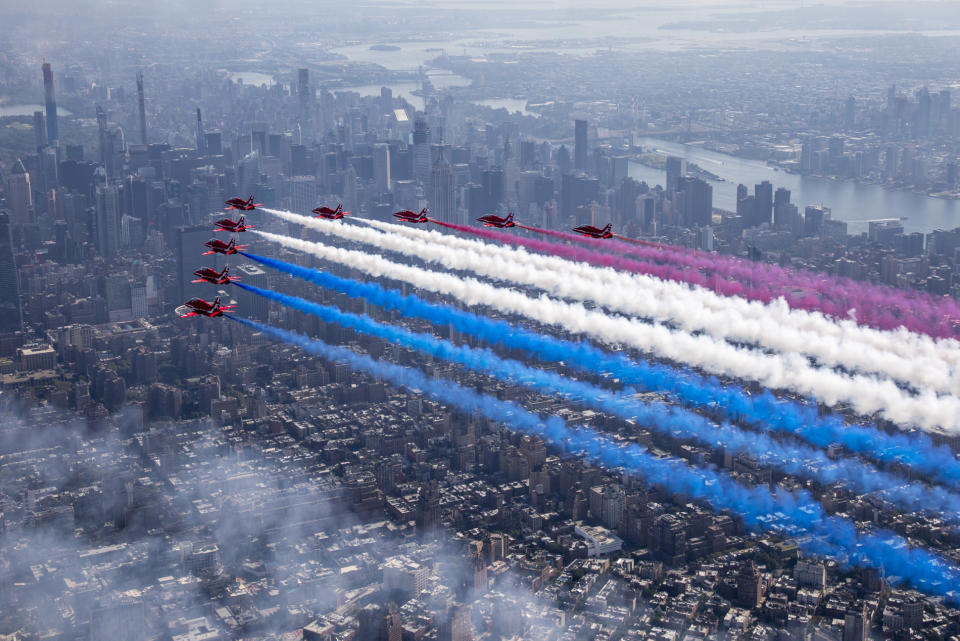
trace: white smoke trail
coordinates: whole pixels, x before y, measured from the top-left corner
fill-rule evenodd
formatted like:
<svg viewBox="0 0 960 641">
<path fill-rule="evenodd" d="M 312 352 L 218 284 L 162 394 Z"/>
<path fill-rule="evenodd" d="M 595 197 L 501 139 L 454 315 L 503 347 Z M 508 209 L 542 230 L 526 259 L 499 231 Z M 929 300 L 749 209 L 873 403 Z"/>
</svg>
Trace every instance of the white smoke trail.
<svg viewBox="0 0 960 641">
<path fill-rule="evenodd" d="M 960 367 L 960 341 L 953 339 L 936 339 L 927 335 L 912 332 L 902 327 L 892 330 L 882 330 L 859 325 L 855 321 L 834 319 L 819 312 L 791 308 L 782 298 L 767 304 L 740 297 L 726 297 L 696 285 L 662 280 L 642 274 L 629 274 L 606 267 L 600 267 L 553 256 L 532 253 L 521 247 L 509 247 L 476 239 L 470 239 L 433 229 L 429 230 L 407 225 L 400 225 L 367 219 L 354 218 L 359 221 L 386 232 L 396 233 L 407 237 L 441 242 L 451 247 L 485 252 L 492 256 L 516 256 L 516 260 L 524 260 L 544 269 L 558 269 L 576 266 L 576 273 L 585 277 L 591 273 L 603 275 L 615 274 L 646 286 L 648 282 L 663 283 L 663 291 L 671 295 L 682 295 L 690 289 L 701 296 L 696 302 L 710 310 L 727 311 L 732 306 L 740 313 L 749 318 L 773 317 L 778 324 L 788 324 L 799 331 L 811 332 L 811 336 L 823 336 L 839 341 L 853 341 L 906 358 L 941 359 L 952 368 Z M 503 254 L 502 250 L 512 251 L 516 254 Z"/>
<path fill-rule="evenodd" d="M 794 354 L 765 354 L 756 350 L 739 348 L 704 335 L 693 335 L 623 317 L 587 309 L 581 304 L 558 301 L 545 295 L 533 298 L 514 290 L 498 287 L 476 280 L 391 262 L 380 255 L 332 247 L 321 244 L 254 230 L 255 234 L 289 248 L 310 253 L 322 259 L 360 270 L 371 276 L 403 281 L 422 289 L 454 297 L 466 305 L 484 305 L 505 313 L 516 314 L 577 333 L 585 334 L 606 343 L 627 345 L 719 375 L 755 381 L 771 389 L 784 389 L 815 398 L 828 405 L 848 404 L 861 415 L 880 412 L 891 421 L 904 425 L 914 425 L 927 430 L 942 429 L 960 433 L 960 400 L 927 392 L 914 396 L 898 388 L 893 382 L 860 375 L 845 375 L 829 369 L 813 367 L 804 357 Z"/>
<path fill-rule="evenodd" d="M 922 356 L 914 344 L 909 358 L 901 355 L 897 349 L 882 349 L 882 344 L 899 346 L 896 334 L 870 330 L 860 333 L 859 326 L 851 321 L 838 338 L 831 336 L 835 322 L 819 314 L 794 314 L 782 300 L 778 311 L 760 303 L 732 297 L 723 297 L 702 288 L 580 263 L 437 232 L 369 220 L 361 221 L 386 233 L 313 219 L 288 212 L 268 210 L 274 214 L 330 235 L 360 242 L 439 264 L 448 269 L 471 271 L 479 275 L 536 287 L 561 297 L 594 302 L 611 310 L 670 323 L 687 332 L 704 332 L 718 339 L 750 343 L 783 353 L 805 354 L 815 358 L 820 365 L 879 375 L 935 392 L 954 394 L 960 389 L 960 371 L 939 357 L 932 349 Z"/>
<path fill-rule="evenodd" d="M 960 344 L 953 340 L 935 342 L 930 337 L 903 331 L 885 332 L 846 321 L 838 322 L 819 313 L 791 309 L 782 299 L 771 305 L 738 297 L 725 297 L 700 287 L 588 264 L 439 232 L 364 219 L 356 219 L 388 234 L 387 238 L 354 235 L 352 230 L 333 230 L 337 235 L 423 259 L 451 269 L 471 271 L 479 275 L 534 286 L 561 297 L 594 302 L 610 310 L 666 322 L 690 332 L 704 332 L 719 339 L 746 342 L 784 353 L 801 353 L 815 358 L 819 364 L 885 376 L 918 387 L 955 396 L 960 390 Z"/>
<path fill-rule="evenodd" d="M 544 269 L 575 268 L 583 277 L 618 275 L 621 284 L 632 281 L 646 287 L 650 281 L 670 295 L 682 296 L 692 291 L 701 297 L 695 300 L 708 309 L 727 313 L 732 307 L 739 313 L 751 318 L 773 317 L 779 324 L 788 324 L 799 331 L 810 332 L 809 337 L 823 336 L 839 341 L 855 341 L 866 346 L 906 358 L 920 358 L 939 359 L 952 368 L 960 367 L 960 341 L 953 339 L 937 339 L 901 328 L 894 330 L 883 330 L 857 325 L 854 321 L 833 319 L 818 312 L 790 308 L 783 299 L 778 299 L 768 304 L 739 297 L 727 297 L 695 285 L 665 280 L 642 274 L 629 274 L 606 267 L 600 267 L 553 256 L 531 253 L 521 247 L 510 247 L 462 237 L 453 234 L 355 217 L 355 220 L 389 233 L 446 244 L 454 248 L 471 249 L 495 256 L 515 256 L 517 260 L 525 260 Z M 503 250 L 516 254 L 503 254 Z"/>
</svg>

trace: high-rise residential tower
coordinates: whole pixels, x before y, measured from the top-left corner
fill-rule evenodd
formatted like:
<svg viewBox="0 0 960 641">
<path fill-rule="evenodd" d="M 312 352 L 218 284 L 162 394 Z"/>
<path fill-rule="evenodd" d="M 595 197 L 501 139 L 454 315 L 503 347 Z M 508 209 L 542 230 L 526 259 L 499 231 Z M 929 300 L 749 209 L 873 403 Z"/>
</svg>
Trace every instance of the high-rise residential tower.
<svg viewBox="0 0 960 641">
<path fill-rule="evenodd" d="M 143 76 L 142 72 L 138 72 L 137 77 L 138 107 L 139 126 L 141 143 L 145 145 L 148 144 L 147 137 L 147 131 L 145 109 L 145 104 L 143 80 Z"/>
<path fill-rule="evenodd" d="M 207 152 L 207 148 L 206 139 L 203 127 L 201 109 L 198 107 L 196 111 L 196 144 L 198 155 L 205 155 Z"/>
<path fill-rule="evenodd" d="M 58 138 L 58 130 L 57 111 L 53 75 L 50 63 L 44 62 L 42 66 L 45 94 L 45 103 L 47 126 L 48 141 L 51 145 L 55 145 Z"/>
<path fill-rule="evenodd" d="M 6 333 L 22 330 L 22 310 L 19 291 L 19 283 L 17 267 L 14 258 L 12 239 L 11 221 L 8 213 L 0 210 L 0 332 Z"/>
<path fill-rule="evenodd" d="M 33 115 L 33 123 L 35 139 L 35 145 L 38 150 L 47 145 L 48 141 L 46 123 L 45 117 L 43 111 L 35 111 Z"/>
</svg>

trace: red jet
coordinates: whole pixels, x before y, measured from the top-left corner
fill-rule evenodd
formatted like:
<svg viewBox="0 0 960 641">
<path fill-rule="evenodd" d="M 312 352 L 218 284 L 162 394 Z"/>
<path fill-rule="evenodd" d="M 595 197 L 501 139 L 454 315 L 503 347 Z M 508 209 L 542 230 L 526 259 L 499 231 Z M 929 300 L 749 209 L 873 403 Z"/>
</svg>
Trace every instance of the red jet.
<svg viewBox="0 0 960 641">
<path fill-rule="evenodd" d="M 414 223 L 417 224 L 430 222 L 426 215 L 428 210 L 425 207 L 419 214 L 410 210 L 405 210 L 394 213 L 393 216 L 404 222 Z"/>
<path fill-rule="evenodd" d="M 599 239 L 608 239 L 613 237 L 613 234 L 611 230 L 612 226 L 609 222 L 604 228 L 600 229 L 591 225 L 580 226 L 573 229 L 573 231 L 579 233 L 584 236 Z"/>
<path fill-rule="evenodd" d="M 320 218 L 334 220 L 340 219 L 352 213 L 343 211 L 342 202 L 336 209 L 332 209 L 326 206 L 321 206 L 312 210 L 312 213 L 317 214 L 316 218 Z"/>
<path fill-rule="evenodd" d="M 221 231 L 225 231 L 233 233 L 242 232 L 252 228 L 255 226 L 245 224 L 245 216 L 240 216 L 237 221 L 227 218 L 216 221 L 217 228 L 213 232 Z"/>
<path fill-rule="evenodd" d="M 219 296 L 211 303 L 199 298 L 194 298 L 187 301 L 184 305 L 190 309 L 190 312 L 181 316 L 183 318 L 197 316 L 214 317 L 221 316 L 226 312 L 231 311 L 236 305 L 221 305 Z"/>
<path fill-rule="evenodd" d="M 236 254 L 239 250 L 246 249 L 248 245 L 237 245 L 234 238 L 228 244 L 218 239 L 211 239 L 205 243 L 205 246 L 211 250 L 203 253 L 202 255 L 209 255 L 217 253 L 228 255 Z"/>
<path fill-rule="evenodd" d="M 484 223 L 485 226 L 490 226 L 498 228 L 508 228 L 516 226 L 516 224 L 513 220 L 513 214 L 511 211 L 506 218 L 491 214 L 480 217 L 477 220 Z"/>
<path fill-rule="evenodd" d="M 263 206 L 263 204 L 253 203 L 254 196 L 251 195 L 247 200 L 240 198 L 232 198 L 224 202 L 229 206 L 224 209 L 229 210 L 234 209 L 244 211 L 250 211 L 259 206 Z"/>
<path fill-rule="evenodd" d="M 222 271 L 218 272 L 214 269 L 207 267 L 196 270 L 193 274 L 199 278 L 190 282 L 195 283 L 199 283 L 206 282 L 217 285 L 228 284 L 240 278 L 228 276 L 229 267 L 224 267 Z"/>
</svg>

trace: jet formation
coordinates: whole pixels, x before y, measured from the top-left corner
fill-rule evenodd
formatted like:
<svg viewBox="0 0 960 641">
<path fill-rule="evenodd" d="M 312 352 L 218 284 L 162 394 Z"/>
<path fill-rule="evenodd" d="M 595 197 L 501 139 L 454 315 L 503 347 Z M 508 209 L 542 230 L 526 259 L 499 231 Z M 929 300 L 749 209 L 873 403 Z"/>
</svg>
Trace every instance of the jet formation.
<svg viewBox="0 0 960 641">
<path fill-rule="evenodd" d="M 232 309 L 235 305 L 222 305 L 218 296 L 212 303 L 200 298 L 194 298 L 186 302 L 182 309 L 189 311 L 181 317 L 201 316 L 217 317 Z M 208 267 L 195 270 L 193 283 L 208 283 L 216 285 L 223 285 L 235 282 L 240 278 L 229 275 L 229 267 L 224 267 L 221 271 Z M 227 242 L 213 237 L 204 244 L 208 251 L 202 252 L 203 256 L 215 254 L 235 255 L 248 247 L 237 243 L 235 235 Z M 521 227 L 514 219 L 514 214 L 511 212 L 505 217 L 494 214 L 487 214 L 476 219 L 485 226 L 501 229 Z M 214 232 L 224 231 L 233 234 L 239 233 L 255 228 L 245 222 L 245 218 L 242 214 L 237 220 L 226 218 L 216 221 Z M 586 225 L 575 227 L 573 231 L 586 237 L 597 239 L 622 238 L 613 234 L 611 223 L 602 228 Z M 436 222 L 428 217 L 428 209 L 424 208 L 418 212 L 409 209 L 398 211 L 392 214 L 398 221 L 414 224 Z M 324 204 L 315 208 L 311 211 L 318 218 L 329 220 L 340 220 L 352 213 L 343 209 L 343 204 L 339 203 L 334 209 Z M 246 199 L 236 197 L 225 201 L 226 210 L 251 211 L 264 205 L 254 202 L 254 195 Z M 651 244 L 646 241 L 633 241 L 638 243 Z M 535 231 L 537 229 L 524 227 Z"/>
<path fill-rule="evenodd" d="M 233 309 L 236 305 L 222 305 L 219 296 L 211 303 L 201 298 L 192 298 L 181 307 L 188 312 L 180 316 L 184 318 L 196 316 L 217 317 Z M 202 267 L 193 272 L 197 278 L 191 283 L 208 283 L 216 285 L 224 285 L 239 281 L 239 277 L 229 276 L 229 267 L 225 266 L 221 271 L 208 267 Z M 201 253 L 205 256 L 214 254 L 234 255 L 247 248 L 247 245 L 237 244 L 235 235 L 227 242 L 213 237 L 203 245 L 209 250 Z M 225 231 L 232 234 L 241 233 L 254 228 L 254 225 L 247 224 L 243 215 L 236 220 L 229 218 L 220 219 L 215 222 L 214 232 Z M 255 202 L 252 194 L 247 200 L 237 197 L 225 201 L 225 210 L 252 211 L 263 204 Z M 319 218 L 338 220 L 351 213 L 343 210 L 342 202 L 335 208 L 320 206 L 311 211 Z M 426 209 L 420 214 L 425 215 Z"/>
<path fill-rule="evenodd" d="M 182 318 L 197 316 L 218 317 L 233 309 L 236 305 L 223 305 L 218 295 L 212 303 L 200 298 L 193 298 L 185 302 L 182 307 L 187 313 L 181 315 Z M 198 268 L 193 274 L 198 278 L 191 283 L 210 283 L 216 285 L 230 284 L 240 279 L 229 275 L 229 267 L 225 266 L 221 271 L 208 267 Z M 210 255 L 215 254 L 234 255 L 247 248 L 247 245 L 237 245 L 235 235 L 227 242 L 213 237 L 203 245 L 208 249 L 200 255 Z M 226 231 L 232 234 L 244 232 L 255 227 L 246 223 L 245 218 L 242 214 L 236 221 L 228 217 L 215 222 L 214 232 Z M 254 203 L 254 197 L 252 194 L 248 199 L 232 198 L 226 201 L 226 210 L 252 211 L 263 204 Z"/>
</svg>

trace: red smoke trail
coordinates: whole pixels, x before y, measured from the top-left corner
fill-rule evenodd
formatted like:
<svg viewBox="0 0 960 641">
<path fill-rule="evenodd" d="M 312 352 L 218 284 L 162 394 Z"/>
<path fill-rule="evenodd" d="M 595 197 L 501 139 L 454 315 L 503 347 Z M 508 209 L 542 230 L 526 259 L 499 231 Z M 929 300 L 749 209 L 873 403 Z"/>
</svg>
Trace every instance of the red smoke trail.
<svg viewBox="0 0 960 641">
<path fill-rule="evenodd" d="M 590 238 L 571 233 L 532 228 L 536 232 L 565 240 L 586 244 L 595 249 L 611 250 L 662 263 L 671 263 L 732 279 L 767 291 L 771 298 L 784 297 L 792 307 L 818 310 L 842 318 L 848 318 L 850 310 L 855 310 L 858 323 L 891 330 L 902 324 L 913 331 L 939 337 L 960 337 L 960 305 L 952 298 L 934 296 L 914 290 L 903 290 L 805 270 L 793 270 L 774 265 L 692 250 L 671 245 L 662 246 L 655 252 L 616 241 Z M 833 311 L 828 311 L 807 299 L 810 295 L 823 297 L 828 300 Z"/>
<path fill-rule="evenodd" d="M 787 270 L 781 267 L 704 253 L 634 246 L 619 241 L 590 239 L 569 233 L 519 225 L 524 229 L 563 240 L 629 251 L 635 258 L 522 237 L 502 232 L 459 225 L 432 220 L 436 224 L 487 239 L 561 256 L 569 259 L 701 286 L 722 295 L 739 296 L 766 303 L 782 296 L 792 308 L 816 311 L 841 319 L 851 318 L 851 311 L 859 324 L 888 330 L 903 326 L 909 330 L 937 337 L 960 337 L 960 307 L 954 299 L 937 298 L 921 292 L 894 289 L 811 272 Z"/>
<path fill-rule="evenodd" d="M 618 234 L 613 234 L 613 237 L 619 240 L 638 245 L 653 247 L 657 248 L 659 250 L 663 250 L 664 248 L 663 244 L 658 242 L 645 241 L 645 240 L 629 238 Z"/>
</svg>

